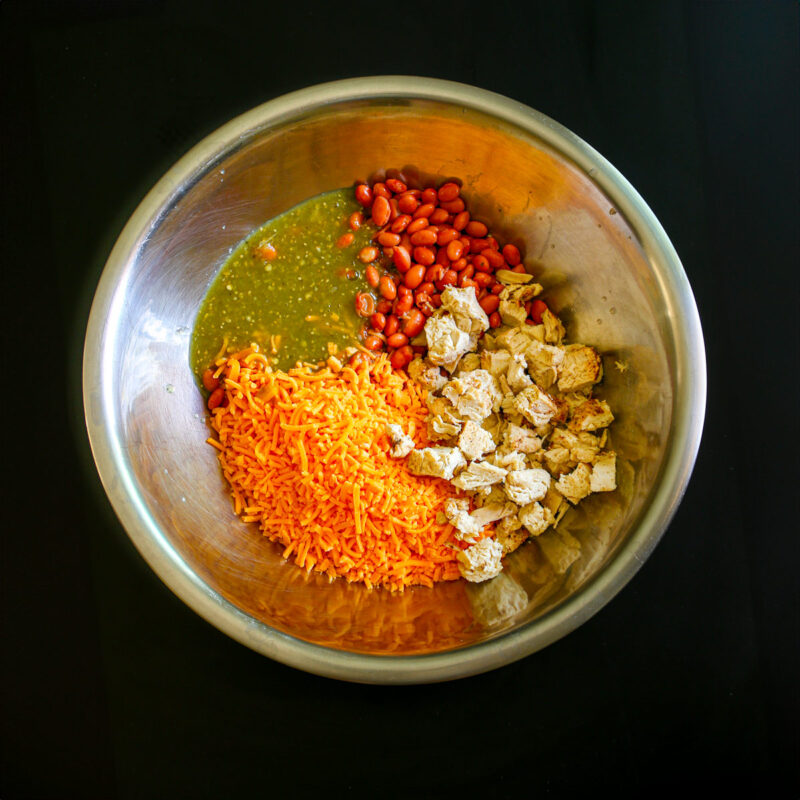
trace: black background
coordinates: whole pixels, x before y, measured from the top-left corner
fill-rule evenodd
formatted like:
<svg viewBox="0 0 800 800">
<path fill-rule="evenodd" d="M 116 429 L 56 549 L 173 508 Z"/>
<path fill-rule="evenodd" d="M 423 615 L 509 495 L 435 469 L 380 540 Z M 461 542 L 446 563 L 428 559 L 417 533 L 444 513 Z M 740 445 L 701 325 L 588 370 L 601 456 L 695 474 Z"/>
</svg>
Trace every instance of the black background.
<svg viewBox="0 0 800 800">
<path fill-rule="evenodd" d="M 3 454 L 5 482 L 3 550 L 3 798 L 152 798 L 339 795 L 397 797 L 576 795 L 608 788 L 619 794 L 747 789 L 771 797 L 798 797 L 798 388 L 798 5 L 794 2 L 567 2 L 333 5 L 326 11 L 304 3 L 76 2 L 6 2 L 0 4 L 3 108 Z M 234 115 L 290 90 L 332 79 L 371 74 L 413 74 L 459 80 L 504 94 L 554 117 L 598 149 L 634 184 L 659 217 L 681 256 L 698 302 L 707 340 L 709 395 L 704 441 L 687 495 L 660 546 L 622 593 L 580 629 L 538 654 L 483 676 L 439 685 L 400 688 L 351 685 L 301 673 L 249 651 L 202 621 L 161 584 L 135 551 L 110 510 L 92 465 L 81 417 L 80 352 L 93 287 L 121 226 L 153 183 L 189 147 Z"/>
</svg>

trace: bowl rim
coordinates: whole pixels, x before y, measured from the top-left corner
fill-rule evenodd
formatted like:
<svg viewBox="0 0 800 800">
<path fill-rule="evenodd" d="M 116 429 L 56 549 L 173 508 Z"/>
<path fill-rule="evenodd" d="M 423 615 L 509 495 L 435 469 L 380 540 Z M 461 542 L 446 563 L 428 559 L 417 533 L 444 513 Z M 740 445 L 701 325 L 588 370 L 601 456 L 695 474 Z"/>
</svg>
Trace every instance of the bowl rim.
<svg viewBox="0 0 800 800">
<path fill-rule="evenodd" d="M 465 84 L 433 78 L 397 75 L 353 78 L 315 85 L 274 98 L 232 119 L 191 148 L 149 191 L 123 228 L 109 256 L 96 289 L 86 331 L 83 360 L 84 418 L 95 463 L 111 505 L 135 547 L 163 582 L 194 611 L 231 638 L 279 662 L 315 674 L 355 682 L 385 684 L 430 683 L 478 674 L 523 658 L 561 638 L 590 618 L 624 587 L 653 551 L 672 519 L 688 485 L 701 440 L 706 404 L 706 359 L 702 329 L 694 296 L 679 258 L 664 229 L 638 192 L 605 158 L 571 131 L 543 114 L 508 97 Z M 533 134 L 586 172 L 629 221 L 683 324 L 673 328 L 676 375 L 671 445 L 665 453 L 659 484 L 627 541 L 622 544 L 607 567 L 558 606 L 522 627 L 480 643 L 438 653 L 397 656 L 349 652 L 311 643 L 282 632 L 249 616 L 208 586 L 191 569 L 150 516 L 125 465 L 122 443 L 117 439 L 113 398 L 105 376 L 109 373 L 115 340 L 109 321 L 121 300 L 119 283 L 132 256 L 170 201 L 221 156 L 269 125 L 337 103 L 379 98 L 426 100 L 469 107 Z"/>
</svg>

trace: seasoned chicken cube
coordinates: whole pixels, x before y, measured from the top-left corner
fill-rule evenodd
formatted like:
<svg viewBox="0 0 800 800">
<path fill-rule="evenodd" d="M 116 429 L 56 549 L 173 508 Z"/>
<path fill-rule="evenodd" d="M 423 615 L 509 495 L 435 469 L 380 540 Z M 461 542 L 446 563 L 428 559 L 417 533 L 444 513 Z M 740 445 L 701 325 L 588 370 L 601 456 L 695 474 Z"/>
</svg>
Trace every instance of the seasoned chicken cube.
<svg viewBox="0 0 800 800">
<path fill-rule="evenodd" d="M 557 574 L 562 574 L 580 557 L 581 549 L 580 543 L 566 531 L 554 529 L 539 537 L 537 541 L 542 553 L 550 563 Z"/>
<path fill-rule="evenodd" d="M 442 395 L 450 401 L 462 417 L 480 422 L 492 413 L 499 409 L 502 397 L 495 378 L 488 372 L 482 369 L 476 369 L 450 381 L 442 391 Z"/>
<path fill-rule="evenodd" d="M 451 403 L 445 398 L 428 395 L 426 401 L 429 411 L 427 425 L 429 438 L 434 439 L 450 438 L 458 435 L 462 427 L 463 421 Z"/>
<path fill-rule="evenodd" d="M 575 459 L 573 460 L 569 449 L 565 447 L 555 446 L 543 451 L 543 458 L 548 470 L 552 475 L 557 476 L 569 471 L 576 465 Z"/>
<path fill-rule="evenodd" d="M 525 353 L 529 371 L 534 380 L 541 388 L 548 390 L 556 382 L 558 375 L 558 370 L 563 361 L 564 352 L 562 348 L 546 344 L 532 339 Z"/>
<path fill-rule="evenodd" d="M 527 313 L 524 306 L 513 300 L 509 300 L 501 299 L 499 306 L 499 311 L 503 324 L 511 326 L 523 326 L 527 317 Z"/>
<path fill-rule="evenodd" d="M 485 538 L 476 544 L 458 553 L 457 556 L 459 569 L 463 577 L 470 582 L 481 582 L 492 578 L 499 574 L 502 570 L 501 558 L 503 554 L 502 546 L 492 538 Z"/>
<path fill-rule="evenodd" d="M 447 382 L 447 377 L 442 374 L 438 366 L 429 364 L 418 357 L 415 357 L 407 368 L 408 375 L 417 383 L 433 392 L 439 391 Z"/>
<path fill-rule="evenodd" d="M 515 451 L 496 451 L 486 459 L 496 466 L 503 468 L 510 472 L 515 471 L 522 470 L 527 468 L 527 461 L 524 453 Z"/>
<path fill-rule="evenodd" d="M 590 481 L 590 488 L 592 492 L 601 492 L 614 491 L 616 488 L 616 454 L 612 451 L 606 451 L 598 455 L 592 466 Z"/>
<path fill-rule="evenodd" d="M 441 294 L 442 308 L 451 313 L 459 329 L 468 333 L 477 334 L 488 330 L 490 326 L 487 314 L 479 304 L 475 292 L 472 287 L 462 288 L 451 287 L 446 288 Z"/>
<path fill-rule="evenodd" d="M 534 385 L 525 389 L 516 396 L 514 403 L 517 411 L 535 426 L 546 424 L 558 411 L 558 407 L 550 396 Z"/>
<path fill-rule="evenodd" d="M 477 353 L 467 353 L 461 360 L 458 366 L 458 374 L 476 370 L 481 366 L 480 362 L 480 358 Z"/>
<path fill-rule="evenodd" d="M 593 461 L 600 449 L 597 438 L 590 433 L 583 432 L 578 434 L 563 428 L 558 428 L 553 431 L 550 440 L 550 446 L 565 448 L 569 450 L 571 461 L 588 463 Z"/>
<path fill-rule="evenodd" d="M 515 355 L 524 355 L 530 345 L 531 341 L 536 339 L 534 331 L 535 326 L 522 325 L 518 327 L 510 327 L 504 330 L 496 336 L 496 342 L 497 346 L 506 350 Z"/>
<path fill-rule="evenodd" d="M 591 478 L 591 469 L 587 464 L 581 463 L 571 472 L 561 476 L 555 484 L 557 490 L 572 503 L 576 504 L 591 492 L 590 480 Z"/>
<path fill-rule="evenodd" d="M 479 458 L 495 449 L 496 445 L 492 437 L 491 433 L 472 420 L 467 420 L 464 425 L 458 441 L 459 447 L 467 459 L 471 461 Z"/>
<path fill-rule="evenodd" d="M 492 503 L 487 503 L 483 505 L 472 512 L 472 518 L 480 524 L 482 529 L 487 525 L 514 515 L 517 511 L 516 506 L 508 502 Z"/>
<path fill-rule="evenodd" d="M 495 539 L 500 543 L 504 556 L 518 549 L 530 536 L 529 532 L 523 527 L 517 515 L 503 519 L 495 528 Z"/>
<path fill-rule="evenodd" d="M 499 413 L 494 413 L 482 421 L 481 425 L 492 437 L 495 444 L 499 444 L 502 440 L 505 423 Z"/>
<path fill-rule="evenodd" d="M 434 313 L 427 321 L 424 328 L 428 349 L 427 357 L 432 364 L 443 367 L 452 373 L 463 355 L 474 348 L 474 340 L 469 333 L 459 329 L 454 318 L 448 314 Z"/>
<path fill-rule="evenodd" d="M 545 333 L 544 338 L 547 343 L 552 344 L 560 345 L 565 334 L 565 329 L 557 316 L 547 309 L 542 313 L 542 322 L 544 326 Z"/>
<path fill-rule="evenodd" d="M 392 445 L 390 455 L 395 458 L 402 458 L 409 454 L 415 447 L 415 443 L 413 439 L 404 433 L 400 425 L 390 423 L 386 425 L 386 430 Z"/>
<path fill-rule="evenodd" d="M 553 517 L 549 510 L 543 506 L 538 502 L 533 502 L 527 505 L 518 512 L 518 518 L 530 535 L 534 536 L 538 536 L 546 530 L 553 522 Z"/>
<path fill-rule="evenodd" d="M 509 387 L 515 394 L 532 385 L 533 381 L 526 371 L 526 364 L 525 357 L 521 355 L 513 355 L 509 365 L 505 378 Z"/>
<path fill-rule="evenodd" d="M 456 447 L 431 447 L 413 450 L 408 458 L 407 467 L 412 474 L 433 476 L 451 480 L 456 470 L 465 465 L 466 462 L 460 450 Z"/>
<path fill-rule="evenodd" d="M 520 506 L 526 506 L 545 497 L 551 481 L 550 476 L 545 470 L 538 468 L 516 470 L 509 473 L 504 480 L 505 493 L 512 502 Z"/>
<path fill-rule="evenodd" d="M 551 482 L 546 495 L 541 502 L 544 507 L 551 512 L 554 519 L 553 525 L 556 526 L 568 509 L 569 505 Z"/>
<path fill-rule="evenodd" d="M 604 400 L 588 399 L 572 411 L 572 417 L 569 423 L 569 427 L 573 430 L 578 431 L 593 431 L 609 426 L 614 419 L 613 415 L 608 404 Z"/>
<path fill-rule="evenodd" d="M 511 354 L 506 350 L 500 350 L 494 351 L 484 350 L 480 355 L 481 367 L 491 373 L 494 377 L 498 378 L 506 373 L 511 359 Z"/>
<path fill-rule="evenodd" d="M 541 449 L 542 441 L 531 429 L 513 424 L 509 424 L 504 431 L 503 438 L 503 442 L 505 446 L 516 451 L 524 453 L 534 453 Z"/>
<path fill-rule="evenodd" d="M 540 284 L 534 283 L 530 283 L 523 285 L 518 283 L 513 284 L 497 274 L 495 276 L 505 285 L 499 296 L 501 301 L 510 301 L 523 305 L 527 302 L 540 294 L 543 288 Z M 519 275 L 521 274 L 512 272 L 508 274 L 509 279 L 513 275 Z M 506 271 L 498 271 L 502 273 Z"/>
<path fill-rule="evenodd" d="M 451 498 L 446 501 L 444 507 L 444 513 L 447 520 L 456 530 L 456 538 L 471 543 L 475 542 L 485 525 L 481 525 L 479 521 L 470 515 L 469 502 L 466 498 Z"/>
<path fill-rule="evenodd" d="M 558 388 L 560 392 L 565 393 L 577 391 L 587 388 L 601 379 L 602 375 L 602 363 L 599 355 L 592 347 L 580 345 L 566 348 L 561 367 L 559 371 Z"/>
<path fill-rule="evenodd" d="M 495 466 L 486 462 L 472 462 L 459 473 L 458 477 L 452 480 L 453 485 L 465 491 L 473 491 L 481 487 L 487 487 L 500 482 L 504 479 L 507 474 L 507 470 Z"/>
</svg>

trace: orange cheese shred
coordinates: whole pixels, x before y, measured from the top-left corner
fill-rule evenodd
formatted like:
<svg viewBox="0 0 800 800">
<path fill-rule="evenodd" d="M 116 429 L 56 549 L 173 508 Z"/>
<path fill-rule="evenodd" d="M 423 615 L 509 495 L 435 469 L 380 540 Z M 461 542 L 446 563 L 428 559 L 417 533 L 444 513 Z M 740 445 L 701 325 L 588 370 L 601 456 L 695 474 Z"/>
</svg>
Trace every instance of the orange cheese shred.
<svg viewBox="0 0 800 800">
<path fill-rule="evenodd" d="M 414 383 L 404 372 L 393 370 L 385 355 L 368 364 L 335 372 L 306 365 L 284 372 L 272 370 L 264 359 L 252 357 L 258 348 L 251 347 L 217 362 L 228 400 L 212 412 L 210 422 L 218 437 L 208 440 L 216 449 L 225 479 L 229 482 L 235 511 L 247 522 L 257 522 L 265 536 L 282 547 L 283 557 L 308 570 L 397 591 L 413 585 L 428 586 L 460 577 L 455 555 L 462 546 L 450 525 L 436 520 L 446 500 L 462 494 L 444 479 L 410 475 L 403 459 L 392 458 L 385 424 L 394 422 L 411 435 L 418 447 L 430 445 L 426 435 L 426 390 Z"/>
</svg>

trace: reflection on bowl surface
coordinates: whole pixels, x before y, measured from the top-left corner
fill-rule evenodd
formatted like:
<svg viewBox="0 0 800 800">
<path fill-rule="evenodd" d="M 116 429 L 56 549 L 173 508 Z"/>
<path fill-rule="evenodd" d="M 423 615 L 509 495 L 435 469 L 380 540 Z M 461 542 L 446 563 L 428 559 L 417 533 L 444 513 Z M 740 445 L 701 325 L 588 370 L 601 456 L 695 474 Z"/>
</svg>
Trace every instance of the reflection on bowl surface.
<svg viewBox="0 0 800 800">
<path fill-rule="evenodd" d="M 84 366 L 86 419 L 95 458 L 108 495 L 132 540 L 162 579 L 195 610 L 225 632 L 258 651 L 301 669 L 351 680 L 387 682 L 433 681 L 477 673 L 527 655 L 569 632 L 607 602 L 632 576 L 662 535 L 686 487 L 699 443 L 705 406 L 705 365 L 702 335 L 693 297 L 676 254 L 648 207 L 613 167 L 571 133 L 534 111 L 499 96 L 459 84 L 418 78 L 367 78 L 322 85 L 274 100 L 231 122 L 196 146 L 152 189 L 121 234 L 98 287 L 87 333 Z M 520 246 L 572 339 L 596 346 L 604 357 L 605 378 L 599 392 L 616 412 L 611 441 L 618 454 L 618 491 L 590 498 L 567 514 L 559 527 L 580 544 L 580 558 L 563 571 L 532 542 L 510 556 L 503 576 L 485 585 L 453 583 L 392 594 L 311 574 L 281 561 L 279 550 L 234 516 L 208 437 L 203 400 L 194 382 L 189 359 L 190 334 L 197 310 L 215 273 L 233 247 L 259 225 L 310 196 L 377 176 L 394 165 L 414 184 L 461 178 L 471 210 L 505 240 Z"/>
</svg>

